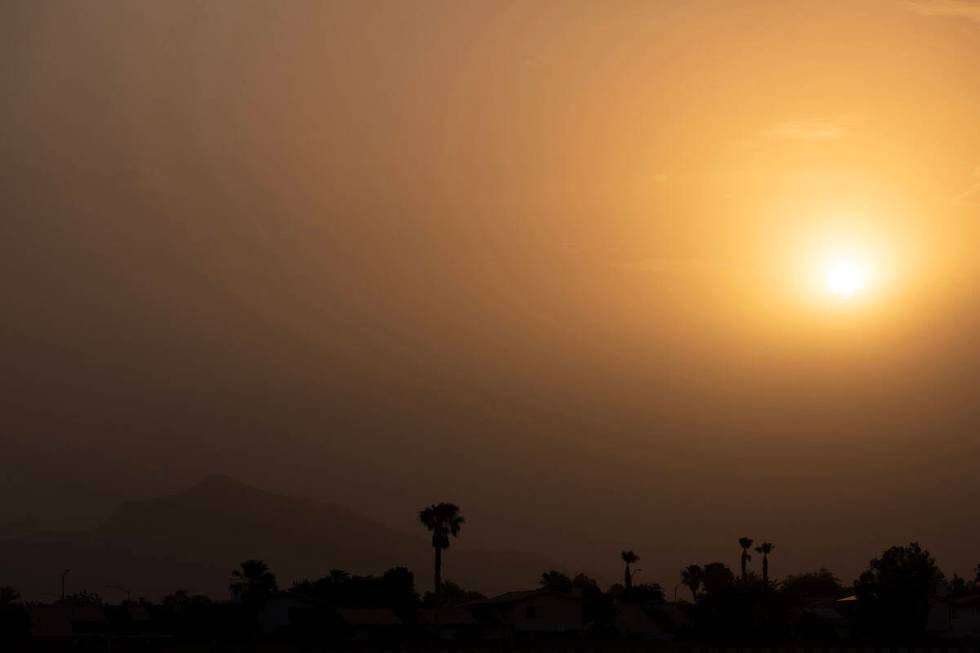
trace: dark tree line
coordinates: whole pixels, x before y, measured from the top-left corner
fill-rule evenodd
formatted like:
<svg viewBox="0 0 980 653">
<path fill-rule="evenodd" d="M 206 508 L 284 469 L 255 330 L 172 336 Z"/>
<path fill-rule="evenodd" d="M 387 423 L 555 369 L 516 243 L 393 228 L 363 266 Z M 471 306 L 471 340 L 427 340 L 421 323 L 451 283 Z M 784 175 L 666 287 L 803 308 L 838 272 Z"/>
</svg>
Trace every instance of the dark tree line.
<svg viewBox="0 0 980 653">
<path fill-rule="evenodd" d="M 690 592 L 690 601 L 678 605 L 690 618 L 689 636 L 700 638 L 756 638 L 825 637 L 833 635 L 819 620 L 799 616 L 818 602 L 838 608 L 838 600 L 850 596 L 842 610 L 854 635 L 872 639 L 910 640 L 920 637 L 926 632 L 931 607 L 939 594 L 952 599 L 980 593 L 980 564 L 971 580 L 954 575 L 948 582 L 930 554 L 917 543 L 886 549 L 847 589 L 828 569 L 771 579 L 769 562 L 776 546 L 764 541 L 753 549 L 754 539 L 741 536 L 739 543 L 738 574 L 721 561 L 689 565 L 680 572 L 680 583 Z M 457 504 L 439 502 L 419 511 L 419 522 L 430 532 L 433 551 L 433 590 L 421 597 L 416 590 L 414 573 L 403 567 L 393 567 L 380 576 L 360 576 L 332 568 L 325 576 L 293 583 L 289 592 L 329 608 L 388 608 L 406 624 L 417 624 L 420 608 L 434 609 L 437 625 L 440 607 L 460 606 L 486 597 L 442 578 L 442 564 L 452 539 L 459 536 L 465 520 Z M 223 603 L 179 590 L 156 605 L 127 601 L 124 605 L 141 605 L 155 609 L 170 632 L 187 634 L 207 632 L 255 636 L 259 617 L 269 600 L 280 591 L 276 576 L 262 560 L 249 559 L 231 572 L 229 589 L 233 602 Z M 582 573 L 572 576 L 557 570 L 544 571 L 539 580 L 539 589 L 580 597 L 584 621 L 593 634 L 616 634 L 616 618 L 623 605 L 632 604 L 652 617 L 661 614 L 667 605 L 662 587 L 654 583 L 636 583 L 638 555 L 630 549 L 620 553 L 624 580 L 603 590 L 596 580 Z M 98 594 L 82 591 L 67 595 L 59 603 L 76 606 L 103 606 Z M 0 611 L 15 608 L 20 596 L 14 588 L 0 585 Z M 760 555 L 761 576 L 751 570 L 752 551 Z"/>
<path fill-rule="evenodd" d="M 381 576 L 357 576 L 338 569 L 331 570 L 327 575 L 319 579 L 302 581 L 294 584 L 290 591 L 302 596 L 315 599 L 339 608 L 371 608 L 380 607 L 389 608 L 404 621 L 412 621 L 414 613 L 422 604 L 416 591 L 414 573 L 403 567 L 395 567 L 387 571 Z"/>
<path fill-rule="evenodd" d="M 914 542 L 909 545 L 891 547 L 878 558 L 872 560 L 868 569 L 860 575 L 854 587 L 858 602 L 858 614 L 863 625 L 869 633 L 881 637 L 905 638 L 921 634 L 925 629 L 930 609 L 930 600 L 944 577 L 931 555 Z"/>
<path fill-rule="evenodd" d="M 741 549 L 739 578 L 721 562 L 688 566 L 681 573 L 681 583 L 690 590 L 698 630 L 702 635 L 725 637 L 780 636 L 799 635 L 799 629 L 808 627 L 806 619 L 793 619 L 793 611 L 823 601 L 825 605 L 836 605 L 837 600 L 847 596 L 853 597 L 841 611 L 853 635 L 878 640 L 888 639 L 907 640 L 925 635 L 931 606 L 941 596 L 951 599 L 980 592 L 980 564 L 973 580 L 969 581 L 956 576 L 948 583 L 930 554 L 917 543 L 891 547 L 873 560 L 850 588 L 845 588 L 829 570 L 822 568 L 814 572 L 788 576 L 779 582 L 771 582 L 769 572 L 769 558 L 775 546 L 765 542 L 754 550 L 762 555 L 762 576 L 756 576 L 750 568 L 752 539 L 744 536 L 738 540 Z M 809 636 L 828 636 L 826 629 L 821 633 L 818 625 L 810 624 Z M 798 629 L 791 633 L 791 623 Z"/>
</svg>

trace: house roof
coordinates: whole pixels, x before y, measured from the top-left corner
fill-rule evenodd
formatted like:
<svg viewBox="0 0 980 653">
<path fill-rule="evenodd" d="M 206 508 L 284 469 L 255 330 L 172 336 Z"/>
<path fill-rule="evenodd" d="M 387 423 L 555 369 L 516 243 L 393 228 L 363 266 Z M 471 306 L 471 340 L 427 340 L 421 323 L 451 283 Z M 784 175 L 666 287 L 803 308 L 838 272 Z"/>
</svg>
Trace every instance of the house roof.
<svg viewBox="0 0 980 653">
<path fill-rule="evenodd" d="M 649 615 L 647 615 L 639 604 L 631 603 L 624 603 L 617 606 L 617 614 L 615 618 L 615 624 L 618 629 L 624 633 L 638 635 L 658 635 L 664 633 L 659 626 Z"/>
<path fill-rule="evenodd" d="M 461 626 L 476 625 L 479 623 L 467 609 L 460 607 L 448 607 L 440 610 L 439 621 L 441 625 L 452 626 Z M 435 624 L 435 611 L 432 609 L 423 609 L 418 612 L 419 621 L 426 624 Z"/>
<path fill-rule="evenodd" d="M 971 606 L 974 605 L 980 605 L 980 593 L 966 595 L 949 601 L 955 605 Z"/>
<path fill-rule="evenodd" d="M 661 608 L 661 612 L 674 627 L 682 628 L 691 626 L 691 619 L 687 608 L 682 606 L 686 606 L 690 604 L 665 603 Z"/>
<path fill-rule="evenodd" d="M 487 599 L 472 602 L 472 604 L 482 604 L 489 603 L 502 604 L 513 603 L 541 596 L 550 596 L 578 602 L 582 601 L 579 597 L 555 591 L 538 589 L 540 590 L 512 591 Z"/>
<path fill-rule="evenodd" d="M 844 619 L 841 613 L 837 611 L 834 607 L 823 605 L 817 605 L 808 607 L 802 609 L 801 613 L 804 613 L 821 620 L 830 621 L 840 621 Z"/>
<path fill-rule="evenodd" d="M 319 599 L 289 591 L 290 592 L 279 592 L 271 596 L 268 600 L 268 602 L 287 602 L 293 604 L 300 604 L 310 606 L 323 605 L 325 602 Z"/>
<path fill-rule="evenodd" d="M 346 624 L 353 626 L 392 626 L 399 625 L 403 622 L 389 609 L 385 608 L 370 608 L 368 609 L 342 609 L 338 610 L 341 617 Z"/>
<path fill-rule="evenodd" d="M 100 624 L 106 622 L 106 618 L 105 613 L 101 607 L 95 606 L 66 606 L 66 611 L 69 621 L 75 624 Z"/>
<path fill-rule="evenodd" d="M 68 618 L 67 612 L 63 606 L 37 606 L 29 608 L 30 630 L 32 637 L 69 637 L 74 634 L 74 630 Z"/>
</svg>

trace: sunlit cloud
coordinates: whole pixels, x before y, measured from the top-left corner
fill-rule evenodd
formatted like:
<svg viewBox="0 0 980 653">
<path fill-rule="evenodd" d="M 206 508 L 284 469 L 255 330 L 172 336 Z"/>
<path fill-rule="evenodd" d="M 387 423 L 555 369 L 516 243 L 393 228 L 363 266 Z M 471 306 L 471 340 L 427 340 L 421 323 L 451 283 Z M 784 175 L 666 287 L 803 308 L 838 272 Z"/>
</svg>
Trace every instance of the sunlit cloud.
<svg viewBox="0 0 980 653">
<path fill-rule="evenodd" d="M 845 125 L 840 121 L 808 120 L 804 121 L 791 121 L 778 123 L 763 131 L 765 137 L 781 140 L 812 141 L 822 141 L 838 139 L 846 135 Z"/>
<path fill-rule="evenodd" d="M 980 2 L 973 0 L 904 0 L 901 4 L 919 15 L 933 17 L 947 17 L 964 18 L 980 24 Z"/>
</svg>

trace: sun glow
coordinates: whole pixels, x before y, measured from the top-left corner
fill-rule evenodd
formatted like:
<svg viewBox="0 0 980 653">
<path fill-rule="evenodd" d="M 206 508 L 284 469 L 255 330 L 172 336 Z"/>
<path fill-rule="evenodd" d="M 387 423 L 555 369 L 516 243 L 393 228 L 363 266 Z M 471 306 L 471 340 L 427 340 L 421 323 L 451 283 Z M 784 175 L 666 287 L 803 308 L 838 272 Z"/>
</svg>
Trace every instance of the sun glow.
<svg viewBox="0 0 980 653">
<path fill-rule="evenodd" d="M 829 292 L 837 297 L 844 299 L 849 299 L 865 289 L 867 284 L 867 271 L 864 265 L 849 260 L 838 260 L 831 263 L 826 272 L 826 287 Z"/>
<path fill-rule="evenodd" d="M 891 217 L 894 213 L 877 207 L 870 207 L 860 214 L 830 219 L 815 211 L 812 216 L 803 214 L 800 225 L 791 225 L 782 254 L 784 267 L 793 274 L 787 276 L 785 289 L 801 306 L 821 311 L 830 310 L 825 315 L 840 320 L 845 315 L 864 320 L 883 315 L 882 310 L 893 306 L 899 291 L 908 289 L 908 270 L 911 260 L 902 244 L 908 240 L 897 219 L 873 221 L 863 215 L 878 215 Z"/>
</svg>

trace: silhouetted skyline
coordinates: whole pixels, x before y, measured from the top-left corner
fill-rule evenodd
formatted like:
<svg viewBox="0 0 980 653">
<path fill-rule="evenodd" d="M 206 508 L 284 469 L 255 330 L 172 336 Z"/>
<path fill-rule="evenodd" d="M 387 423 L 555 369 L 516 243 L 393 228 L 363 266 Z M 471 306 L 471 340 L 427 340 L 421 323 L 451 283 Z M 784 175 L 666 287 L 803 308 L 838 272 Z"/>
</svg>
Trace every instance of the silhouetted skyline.
<svg viewBox="0 0 980 653">
<path fill-rule="evenodd" d="M 177 496 L 126 506 L 98 533 L 75 539 L 38 535 L 27 541 L 3 540 L 1 554 L 19 563 L 25 588 L 29 570 L 51 565 L 52 558 L 84 567 L 83 582 L 124 572 L 133 585 L 106 584 L 103 588 L 125 594 L 113 603 L 85 586 L 68 590 L 65 580 L 74 568 L 63 570 L 58 600 L 33 600 L 11 585 L 0 585 L 0 644 L 74 647 L 93 642 L 136 648 L 165 640 L 178 647 L 205 643 L 213 648 L 232 643 L 271 644 L 307 650 L 312 646 L 331 648 L 356 640 L 372 647 L 387 643 L 466 646 L 482 641 L 492 647 L 533 645 L 538 637 L 575 646 L 608 646 L 617 641 L 641 639 L 692 648 L 704 643 L 748 644 L 802 642 L 851 646 L 861 644 L 943 645 L 972 646 L 980 635 L 980 563 L 972 576 L 946 575 L 928 550 L 916 542 L 891 546 L 874 557 L 853 583 L 846 583 L 825 567 L 776 579 L 768 571 L 775 544 L 765 541 L 754 549 L 762 555 L 761 574 L 750 568 L 752 537 L 740 536 L 739 577 L 722 561 L 685 566 L 671 601 L 660 582 L 636 582 L 641 556 L 630 550 L 619 553 L 625 566 L 623 581 L 604 588 L 588 574 L 551 568 L 540 573 L 536 587 L 491 595 L 443 578 L 446 553 L 467 522 L 460 506 L 442 501 L 417 512 L 434 551 L 432 588 L 423 593 L 410 566 L 396 565 L 379 574 L 358 574 L 336 566 L 318 577 L 303 574 L 328 559 L 351 562 L 359 556 L 370 567 L 415 549 L 409 537 L 396 543 L 393 532 L 365 531 L 355 515 L 333 506 L 271 494 L 216 476 Z M 265 549 L 294 573 L 290 582 L 263 558 L 246 558 L 230 570 L 226 598 L 182 587 L 148 599 L 143 590 L 191 582 L 214 590 L 223 563 L 241 551 Z M 529 582 L 512 555 L 483 551 L 472 558 L 478 583 Z M 676 597 L 681 584 L 691 591 L 691 601 Z M 187 565 L 210 558 L 216 567 Z"/>
</svg>

